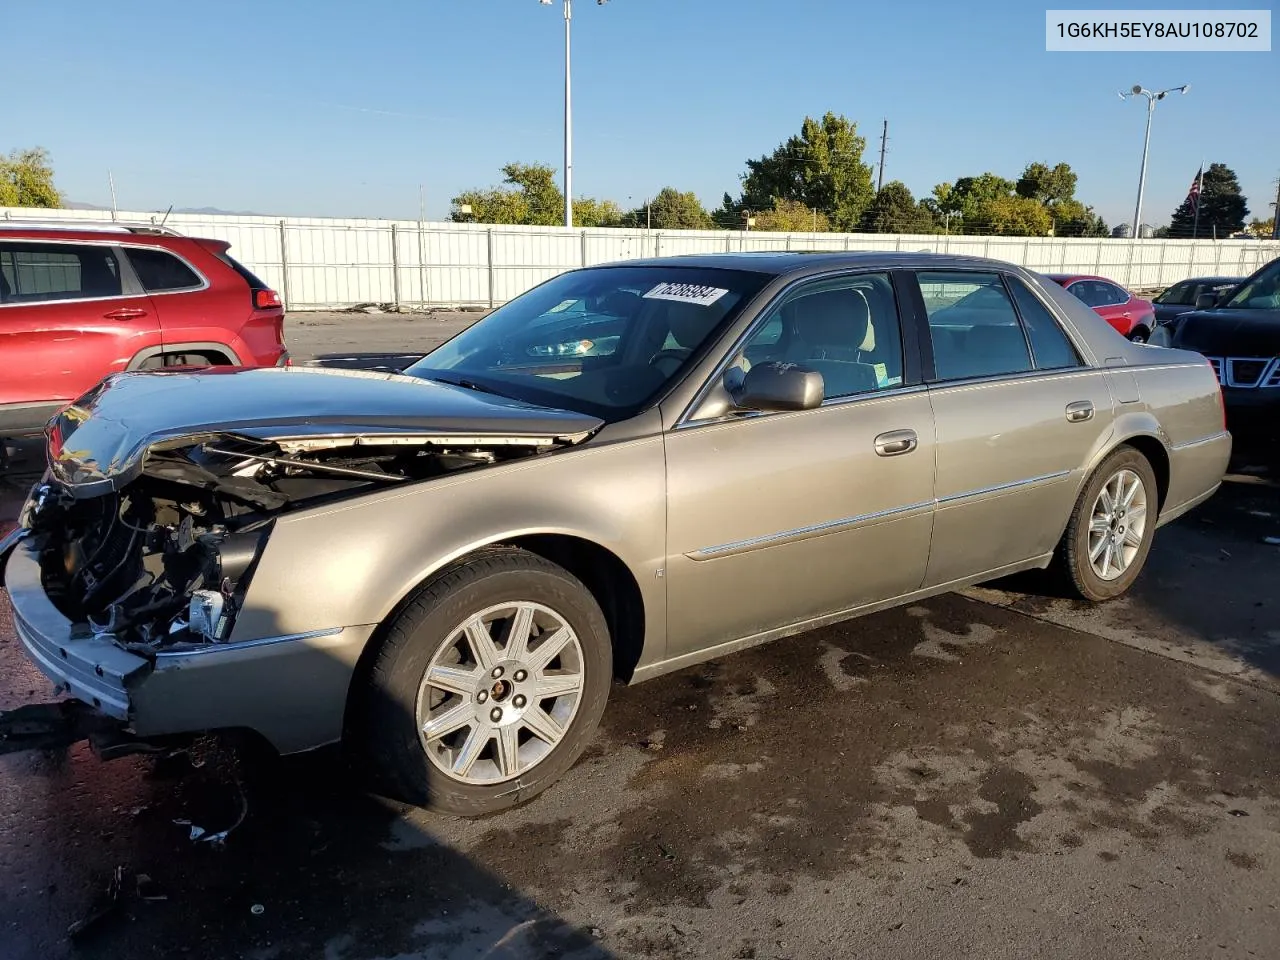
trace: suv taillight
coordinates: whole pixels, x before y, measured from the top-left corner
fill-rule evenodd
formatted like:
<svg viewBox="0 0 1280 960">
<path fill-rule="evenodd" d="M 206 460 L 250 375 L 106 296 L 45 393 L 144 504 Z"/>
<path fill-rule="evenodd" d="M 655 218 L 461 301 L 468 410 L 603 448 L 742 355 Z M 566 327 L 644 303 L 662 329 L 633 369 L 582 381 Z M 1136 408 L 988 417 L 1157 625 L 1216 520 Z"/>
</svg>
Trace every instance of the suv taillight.
<svg viewBox="0 0 1280 960">
<path fill-rule="evenodd" d="M 257 309 L 279 308 L 283 305 L 279 295 L 274 290 L 266 289 L 259 289 L 254 292 L 254 304 Z"/>
</svg>

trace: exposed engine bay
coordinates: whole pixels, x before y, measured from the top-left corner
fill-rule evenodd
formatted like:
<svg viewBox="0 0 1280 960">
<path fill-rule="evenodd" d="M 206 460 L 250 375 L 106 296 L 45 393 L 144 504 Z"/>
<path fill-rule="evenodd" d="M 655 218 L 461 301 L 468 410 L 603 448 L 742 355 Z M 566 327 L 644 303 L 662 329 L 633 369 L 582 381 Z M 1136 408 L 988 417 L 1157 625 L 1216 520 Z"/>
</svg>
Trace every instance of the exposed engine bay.
<svg viewBox="0 0 1280 960">
<path fill-rule="evenodd" d="M 136 653 L 226 642 L 275 518 L 282 513 L 360 494 L 379 487 L 425 480 L 534 455 L 560 445 L 537 440 L 468 438 L 464 443 L 437 438 L 381 437 L 377 439 L 319 437 L 296 441 L 263 441 L 225 433 L 160 443 L 150 449 L 140 475 L 119 490 L 81 499 L 57 478 L 57 470 L 33 490 L 22 521 L 38 544 L 44 588 L 64 616 Z"/>
</svg>

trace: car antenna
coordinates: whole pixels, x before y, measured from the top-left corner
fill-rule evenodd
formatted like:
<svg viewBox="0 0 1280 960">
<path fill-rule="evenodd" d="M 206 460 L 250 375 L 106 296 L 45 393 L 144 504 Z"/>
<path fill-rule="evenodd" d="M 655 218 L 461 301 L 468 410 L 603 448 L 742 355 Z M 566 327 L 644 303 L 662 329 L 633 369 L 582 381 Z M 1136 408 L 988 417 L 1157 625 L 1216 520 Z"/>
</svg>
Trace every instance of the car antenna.
<svg viewBox="0 0 1280 960">
<path fill-rule="evenodd" d="M 164 225 L 167 220 L 173 209 L 173 204 L 171 203 L 160 223 L 158 226 L 158 229 L 163 229 Z"/>
</svg>

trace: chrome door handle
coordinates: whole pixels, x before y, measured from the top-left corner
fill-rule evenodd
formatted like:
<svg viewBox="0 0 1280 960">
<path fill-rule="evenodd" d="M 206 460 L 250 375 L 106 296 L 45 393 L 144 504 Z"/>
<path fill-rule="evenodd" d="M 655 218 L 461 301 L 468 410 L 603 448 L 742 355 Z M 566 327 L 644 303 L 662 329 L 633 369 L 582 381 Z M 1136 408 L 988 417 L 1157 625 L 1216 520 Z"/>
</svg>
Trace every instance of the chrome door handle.
<svg viewBox="0 0 1280 960">
<path fill-rule="evenodd" d="M 140 318 L 146 316 L 148 312 L 144 309 L 136 308 L 121 308 L 109 312 L 102 315 L 106 319 L 123 321 Z"/>
<path fill-rule="evenodd" d="M 907 429 L 887 432 L 879 435 L 875 438 L 874 444 L 877 455 L 884 457 L 900 455 L 910 453 L 918 447 L 918 437 L 914 430 Z"/>
<path fill-rule="evenodd" d="M 1070 422 L 1084 422 L 1092 419 L 1094 414 L 1094 407 L 1092 402 L 1087 400 L 1073 402 L 1068 404 L 1065 411 L 1066 419 Z"/>
</svg>

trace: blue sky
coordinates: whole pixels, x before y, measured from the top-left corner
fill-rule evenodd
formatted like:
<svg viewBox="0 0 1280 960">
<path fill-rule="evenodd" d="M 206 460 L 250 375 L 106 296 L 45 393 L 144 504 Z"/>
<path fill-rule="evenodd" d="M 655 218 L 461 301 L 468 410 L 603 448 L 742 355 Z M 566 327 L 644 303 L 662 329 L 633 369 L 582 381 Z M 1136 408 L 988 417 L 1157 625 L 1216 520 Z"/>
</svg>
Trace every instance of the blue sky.
<svg viewBox="0 0 1280 960">
<path fill-rule="evenodd" d="M 1252 216 L 1269 217 L 1280 162 L 1280 53 L 1046 53 L 1043 4 L 998 0 L 862 3 L 845 0 L 613 0 L 607 6 L 576 0 L 574 25 L 575 192 L 635 205 L 666 184 L 697 192 L 710 207 L 736 188 L 746 159 L 768 152 L 797 129 L 804 115 L 834 110 L 857 120 L 873 161 L 883 117 L 891 124 L 886 179 L 901 179 L 920 197 L 938 182 L 990 170 L 1014 178 L 1028 161 L 1067 162 L 1080 174 L 1077 195 L 1113 223 L 1130 220 L 1138 176 L 1145 107 L 1115 94 L 1139 81 L 1151 90 L 1191 83 L 1190 94 L 1163 102 L 1156 112 L 1144 220 L 1165 223 L 1203 160 L 1225 162 L 1240 175 Z M 428 216 L 441 219 L 458 190 L 497 183 L 501 164 L 513 160 L 562 164 L 562 10 L 529 0 L 223 0 L 206 3 L 79 0 L 5 1 L 0 150 L 40 144 L 52 150 L 59 185 L 72 200 L 108 203 L 107 169 L 114 172 L 120 208 L 215 207 L 287 215 L 417 217 L 419 184 L 425 184 Z M 1197 7 L 1240 8 L 1251 4 L 1197 0 Z"/>
</svg>

